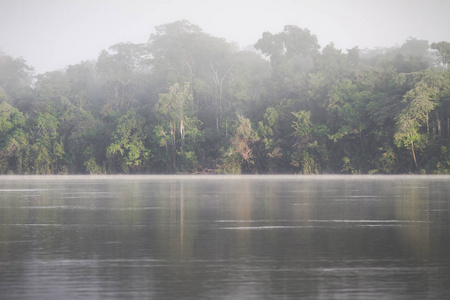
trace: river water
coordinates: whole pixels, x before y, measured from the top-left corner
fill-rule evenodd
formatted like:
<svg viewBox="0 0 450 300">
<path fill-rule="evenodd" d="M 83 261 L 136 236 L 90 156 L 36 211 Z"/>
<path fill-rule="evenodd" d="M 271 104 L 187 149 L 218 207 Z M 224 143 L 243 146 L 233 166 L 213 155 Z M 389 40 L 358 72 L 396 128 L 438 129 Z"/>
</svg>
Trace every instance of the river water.
<svg viewBox="0 0 450 300">
<path fill-rule="evenodd" d="M 447 299 L 450 293 L 450 177 L 444 176 L 216 176 L 116 176 L 107 177 L 50 176 L 46 177 L 0 177 L 0 299 L 298 299 Z"/>
</svg>

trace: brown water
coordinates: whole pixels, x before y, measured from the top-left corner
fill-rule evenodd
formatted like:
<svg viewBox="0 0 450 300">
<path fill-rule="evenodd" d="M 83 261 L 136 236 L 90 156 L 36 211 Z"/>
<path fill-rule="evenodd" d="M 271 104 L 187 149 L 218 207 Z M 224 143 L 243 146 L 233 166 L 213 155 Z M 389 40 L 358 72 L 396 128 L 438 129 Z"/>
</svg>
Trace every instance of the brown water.
<svg viewBox="0 0 450 300">
<path fill-rule="evenodd" d="M 0 299 L 422 299 L 448 299 L 450 291 L 450 177 L 402 177 L 368 176 L 362 177 L 242 176 L 238 177 L 202 176 L 160 176 L 128 177 L 0 177 Z"/>
</svg>

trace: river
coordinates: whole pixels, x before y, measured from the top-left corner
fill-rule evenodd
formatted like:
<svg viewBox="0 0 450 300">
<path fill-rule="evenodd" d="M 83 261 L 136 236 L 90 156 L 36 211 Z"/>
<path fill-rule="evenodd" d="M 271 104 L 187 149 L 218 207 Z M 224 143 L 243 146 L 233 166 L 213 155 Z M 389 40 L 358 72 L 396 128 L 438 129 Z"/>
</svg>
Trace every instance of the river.
<svg viewBox="0 0 450 300">
<path fill-rule="evenodd" d="M 274 299 L 446 299 L 450 293 L 450 177 L 446 176 L 60 176 L 36 177 L 0 176 L 0 299 Z"/>
</svg>

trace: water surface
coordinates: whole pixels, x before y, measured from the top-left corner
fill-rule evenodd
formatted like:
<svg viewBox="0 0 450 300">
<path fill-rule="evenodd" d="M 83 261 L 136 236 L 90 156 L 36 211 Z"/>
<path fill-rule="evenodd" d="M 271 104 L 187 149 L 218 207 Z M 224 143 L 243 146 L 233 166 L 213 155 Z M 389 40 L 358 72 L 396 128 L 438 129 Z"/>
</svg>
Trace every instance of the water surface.
<svg viewBox="0 0 450 300">
<path fill-rule="evenodd" d="M 450 177 L 410 176 L 312 176 L 125 176 L 99 177 L 56 176 L 52 177 L 0 177 L 0 299 L 402 299 L 443 299 L 450 295 L 450 256 L 449 230 L 450 210 Z"/>
</svg>

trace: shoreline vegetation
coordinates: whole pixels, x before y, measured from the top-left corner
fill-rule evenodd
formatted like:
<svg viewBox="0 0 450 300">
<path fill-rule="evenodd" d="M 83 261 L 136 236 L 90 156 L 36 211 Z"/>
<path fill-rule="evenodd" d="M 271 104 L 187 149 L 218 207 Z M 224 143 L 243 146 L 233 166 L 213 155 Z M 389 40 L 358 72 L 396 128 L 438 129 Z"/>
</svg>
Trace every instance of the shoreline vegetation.
<svg viewBox="0 0 450 300">
<path fill-rule="evenodd" d="M 275 181 L 279 180 L 288 181 L 345 181 L 349 180 L 353 181 L 364 180 L 377 181 L 398 180 L 450 180 L 450 175 L 436 174 L 427 175 L 413 174 L 345 174 L 338 174 L 334 175 L 326 174 L 311 174 L 307 175 L 303 174 L 194 174 L 110 174 L 76 175 L 72 174 L 66 175 L 59 175 L 51 174 L 49 175 L 0 175 L 0 181 L 16 181 L 20 180 L 35 181 L 73 181 L 108 180 L 138 181 L 142 180 L 147 181 L 174 181 L 221 180 L 264 180 Z"/>
<path fill-rule="evenodd" d="M 102 51 L 96 61 L 84 61 L 66 68 L 36 75 L 26 61 L 0 52 L 0 174 L 11 175 L 92 174 L 198 174 L 319 174 L 419 174 L 450 174 L 450 41 L 435 43 L 409 38 L 403 45 L 389 48 L 337 50 L 333 43 L 323 46 L 319 45 L 317 37 L 308 30 L 289 25 L 277 33 L 264 32 L 252 48 L 240 49 L 234 44 L 205 33 L 197 26 L 183 20 L 159 26 L 144 44 L 120 43 Z"/>
</svg>

